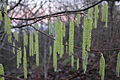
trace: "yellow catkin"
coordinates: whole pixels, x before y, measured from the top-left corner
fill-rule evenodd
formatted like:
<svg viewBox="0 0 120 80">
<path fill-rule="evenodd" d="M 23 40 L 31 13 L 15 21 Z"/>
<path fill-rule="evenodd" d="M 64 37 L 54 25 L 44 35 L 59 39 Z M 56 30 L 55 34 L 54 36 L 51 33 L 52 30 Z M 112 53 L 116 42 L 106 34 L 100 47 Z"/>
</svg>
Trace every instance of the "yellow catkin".
<svg viewBox="0 0 120 80">
<path fill-rule="evenodd" d="M 17 52 L 17 68 L 19 68 L 20 60 L 19 62 L 20 59 L 19 52 Z"/>
<path fill-rule="evenodd" d="M 79 68 L 79 58 L 77 58 L 77 71 Z"/>
<path fill-rule="evenodd" d="M 56 53 L 60 54 L 59 50 L 60 52 L 60 49 L 59 44 L 60 46 L 59 41 L 59 22 L 57 20 L 55 28 L 55 38 L 54 45 L 54 49 L 57 49 L 55 50 L 56 52 Z"/>
<path fill-rule="evenodd" d="M 56 47 L 56 52 L 61 55 L 60 56 L 61 58 L 63 55 L 63 47 L 64 49 L 63 44 L 63 32 L 62 23 L 59 21 L 56 22 L 56 28 L 55 37 L 56 41 L 55 39 L 56 43 L 55 41 Z"/>
<path fill-rule="evenodd" d="M 71 66 L 74 67 L 74 56 L 72 54 L 71 59 Z"/>
<path fill-rule="evenodd" d="M 103 3 L 102 10 L 102 21 L 105 22 L 105 27 L 107 27 L 108 19 L 108 4 L 107 3 Z"/>
<path fill-rule="evenodd" d="M 57 41 L 54 41 L 54 45 L 53 58 L 53 65 L 55 73 L 57 70 L 57 49 L 55 48 L 57 48 L 56 45 L 57 45 L 56 42 Z"/>
<path fill-rule="evenodd" d="M 0 75 L 4 75 L 4 68 L 2 64 L 0 64 Z M 0 80 L 5 80 L 4 77 L 0 77 Z"/>
<path fill-rule="evenodd" d="M 69 34 L 69 55 L 71 56 L 73 54 L 74 44 L 74 22 L 72 21 L 70 21 Z"/>
<path fill-rule="evenodd" d="M 20 47 L 18 51 L 17 49 L 17 67 L 18 69 L 21 63 L 22 55 L 22 53 L 21 48 Z"/>
<path fill-rule="evenodd" d="M 28 36 L 26 32 L 24 32 L 24 46 L 27 46 L 28 42 Z"/>
<path fill-rule="evenodd" d="M 14 37 L 17 42 L 18 40 L 18 34 L 16 30 L 14 33 Z"/>
<path fill-rule="evenodd" d="M 117 77 L 119 77 L 120 71 L 120 51 L 117 56 L 117 62 L 116 69 L 116 73 Z"/>
<path fill-rule="evenodd" d="M 38 36 L 38 32 L 36 30 L 35 35 L 35 47 L 36 59 L 36 65 L 39 66 L 39 45 Z"/>
<path fill-rule="evenodd" d="M 60 57 L 62 57 L 64 53 L 64 45 L 62 43 L 61 48 L 61 52 Z"/>
<path fill-rule="evenodd" d="M 61 26 L 60 24 L 60 35 L 59 33 L 60 37 L 59 35 L 60 39 L 59 42 L 60 40 L 60 57 L 62 57 L 64 52 L 63 49 L 64 49 L 63 44 L 63 27 L 61 22 L 60 21 Z"/>
<path fill-rule="evenodd" d="M 82 64 L 84 72 L 85 74 L 87 66 L 86 58 L 87 54 L 86 50 L 86 46 L 87 40 L 86 42 L 87 38 L 87 35 L 86 37 L 87 33 L 87 19 L 88 18 L 84 17 L 84 25 L 83 36 L 82 49 Z"/>
<path fill-rule="evenodd" d="M 11 37 L 12 39 L 11 32 L 11 27 L 10 23 L 10 19 L 5 13 L 5 32 L 7 33 L 8 37 L 8 41 L 11 42 L 12 42 Z"/>
<path fill-rule="evenodd" d="M 13 47 L 13 52 L 15 55 L 15 47 Z M 15 42 L 13 42 L 13 46 L 15 46 Z"/>
<path fill-rule="evenodd" d="M 104 80 L 105 72 L 105 60 L 103 54 L 101 52 L 100 64 L 99 68 L 99 72 L 101 79 L 102 80 Z"/>
<path fill-rule="evenodd" d="M 98 14 L 99 10 L 98 9 L 98 5 L 95 6 L 94 17 L 94 28 L 97 28 L 97 26 Z"/>
<path fill-rule="evenodd" d="M 33 47 L 33 34 L 34 33 L 30 32 L 30 39 L 29 37 L 30 42 L 29 47 L 30 49 L 29 50 L 30 54 L 28 55 L 33 56 L 34 54 L 33 50 L 34 52 Z"/>
<path fill-rule="evenodd" d="M 24 54 L 23 59 L 23 63 L 24 75 L 25 80 L 27 77 L 27 59 L 26 48 L 24 46 Z"/>
<path fill-rule="evenodd" d="M 7 6 L 5 1 L 4 6 L 4 19 L 5 29 L 5 33 L 7 33 L 8 37 L 8 42 L 12 43 L 10 42 L 12 42 L 11 37 L 12 39 L 11 30 L 11 24 L 10 19 L 7 14 Z"/>
</svg>

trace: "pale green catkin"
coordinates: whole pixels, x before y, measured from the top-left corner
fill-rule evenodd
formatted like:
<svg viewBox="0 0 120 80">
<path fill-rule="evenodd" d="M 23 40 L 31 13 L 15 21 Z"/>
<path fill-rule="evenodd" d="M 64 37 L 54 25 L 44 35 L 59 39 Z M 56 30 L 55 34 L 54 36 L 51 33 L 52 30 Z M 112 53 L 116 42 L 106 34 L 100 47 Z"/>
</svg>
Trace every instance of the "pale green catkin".
<svg viewBox="0 0 120 80">
<path fill-rule="evenodd" d="M 92 25 L 93 21 L 92 17 L 93 17 L 91 13 L 93 12 L 93 11 L 92 7 L 89 11 L 90 15 L 89 13 L 87 24 L 86 30 L 86 34 L 87 40 L 86 38 L 87 42 L 87 50 L 90 50 L 91 40 L 91 33 L 93 26 Z"/>
<path fill-rule="evenodd" d="M 77 71 L 79 68 L 79 58 L 77 58 Z"/>
<path fill-rule="evenodd" d="M 84 17 L 84 23 L 83 36 L 82 49 L 82 63 L 84 74 L 86 71 L 87 66 L 86 68 L 87 64 L 86 66 L 86 54 L 87 56 L 86 50 L 86 46 L 87 40 L 86 42 L 87 38 L 87 35 L 86 37 L 87 31 L 87 19 L 88 18 Z"/>
<path fill-rule="evenodd" d="M 97 28 L 97 26 L 98 14 L 99 10 L 98 9 L 98 5 L 95 6 L 94 17 L 94 28 Z"/>
<path fill-rule="evenodd" d="M 61 48 L 61 52 L 60 57 L 62 57 L 64 53 L 64 45 L 62 43 Z"/>
<path fill-rule="evenodd" d="M 28 36 L 26 32 L 24 32 L 24 46 L 27 46 L 28 44 Z"/>
<path fill-rule="evenodd" d="M 88 18 L 91 19 L 93 18 L 93 8 L 90 8 L 88 11 Z"/>
<path fill-rule="evenodd" d="M 13 54 L 15 54 L 15 47 L 13 47 Z M 13 46 L 15 46 L 15 42 L 13 42 Z"/>
<path fill-rule="evenodd" d="M 58 52 L 58 55 L 59 53 L 61 58 L 63 55 L 63 36 L 62 23 L 59 21 L 57 21 L 56 24 L 56 32 L 55 37 L 56 41 L 55 39 L 56 43 L 55 41 L 56 45 L 56 52 Z"/>
<path fill-rule="evenodd" d="M 5 13 L 5 32 L 7 33 L 8 37 L 8 41 L 11 42 L 12 42 L 11 37 L 12 39 L 11 32 L 11 28 L 10 23 L 10 19 Z"/>
<path fill-rule="evenodd" d="M 120 71 L 120 51 L 117 56 L 117 62 L 116 69 L 116 73 L 117 77 L 119 77 Z"/>
<path fill-rule="evenodd" d="M 17 68 L 19 68 L 20 63 L 20 59 L 19 52 L 17 52 Z"/>
<path fill-rule="evenodd" d="M 12 43 L 10 42 L 12 42 L 11 37 L 12 39 L 11 31 L 11 27 L 10 23 L 11 25 L 10 19 L 7 14 L 7 6 L 5 1 L 4 6 L 4 19 L 5 29 L 5 33 L 7 33 L 8 37 L 8 42 Z"/>
<path fill-rule="evenodd" d="M 63 29 L 62 22 L 60 22 L 60 29 L 59 27 L 60 34 L 59 32 L 60 41 L 59 39 L 60 45 L 60 57 L 62 58 L 64 52 L 63 49 L 64 48 L 63 45 Z"/>
<path fill-rule="evenodd" d="M 36 30 L 35 35 L 35 47 L 36 59 L 36 65 L 39 66 L 39 45 L 38 36 L 38 32 Z"/>
<path fill-rule="evenodd" d="M 24 75 L 25 80 L 27 77 L 27 59 L 26 48 L 24 46 L 24 54 L 23 59 L 23 63 Z"/>
<path fill-rule="evenodd" d="M 69 34 L 69 55 L 70 57 L 73 53 L 74 45 L 74 22 L 72 21 L 70 21 Z"/>
<path fill-rule="evenodd" d="M 57 70 L 57 48 L 56 50 L 57 46 L 56 48 L 57 43 L 56 45 L 56 40 L 54 41 L 54 45 L 53 58 L 53 65 L 55 73 Z"/>
<path fill-rule="evenodd" d="M 74 56 L 72 54 L 71 59 L 71 66 L 74 67 Z"/>
<path fill-rule="evenodd" d="M 34 33 L 30 32 L 30 36 L 29 41 L 30 39 L 29 49 L 30 47 L 29 52 L 30 52 L 29 56 L 33 56 L 34 54 L 33 50 L 34 52 L 33 47 L 33 34 Z"/>
<path fill-rule="evenodd" d="M 107 27 L 108 21 L 108 4 L 107 3 L 103 3 L 102 10 L 102 21 L 105 22 L 105 27 Z"/>
<path fill-rule="evenodd" d="M 80 20 L 80 14 L 77 14 L 77 24 L 79 28 Z"/>
<path fill-rule="evenodd" d="M 105 60 L 103 54 L 101 53 L 100 63 L 99 68 L 99 72 L 101 79 L 102 80 L 104 80 L 105 72 Z"/>
<path fill-rule="evenodd" d="M 37 23 L 33 26 L 37 29 L 39 28 L 39 25 Z"/>
<path fill-rule="evenodd" d="M 59 39 L 59 33 L 60 35 L 59 30 L 59 22 L 57 20 L 55 28 L 55 44 L 54 42 L 56 49 L 55 47 L 56 51 L 57 54 L 57 51 L 59 55 L 60 54 L 59 50 L 60 52 L 60 46 L 59 48 L 60 44 Z"/>
<path fill-rule="evenodd" d="M 0 64 L 0 75 L 5 75 L 4 74 L 4 68 L 2 64 Z M 0 80 L 5 80 L 4 77 L 2 77 L 0 76 Z"/>
<path fill-rule="evenodd" d="M 14 33 L 14 37 L 17 42 L 18 40 L 18 34 L 16 30 Z"/>
<path fill-rule="evenodd" d="M 21 48 L 20 47 L 18 51 L 17 49 L 17 67 L 18 69 L 21 63 L 22 55 L 22 53 Z"/>
</svg>

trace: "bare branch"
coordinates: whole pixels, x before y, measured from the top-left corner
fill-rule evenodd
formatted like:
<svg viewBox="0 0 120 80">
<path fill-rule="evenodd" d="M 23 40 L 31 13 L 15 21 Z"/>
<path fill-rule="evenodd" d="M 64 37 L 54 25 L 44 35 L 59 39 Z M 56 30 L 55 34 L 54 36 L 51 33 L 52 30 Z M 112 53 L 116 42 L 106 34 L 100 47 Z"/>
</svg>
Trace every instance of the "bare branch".
<svg viewBox="0 0 120 80">
<path fill-rule="evenodd" d="M 9 12 L 19 5 L 22 0 L 19 0 L 17 4 L 8 10 L 6 11 Z"/>
<path fill-rule="evenodd" d="M 33 18 L 14 18 L 10 17 L 11 20 L 15 20 L 13 19 L 18 20 L 30 20 L 39 19 L 37 18 L 43 19 L 56 16 L 57 15 L 58 16 L 62 14 L 72 14 L 76 13 L 87 10 L 99 4 L 105 0 L 101 0 L 96 3 L 86 8 L 77 10 L 69 11 L 64 11 L 55 13 L 48 15 L 41 16 Z"/>
</svg>

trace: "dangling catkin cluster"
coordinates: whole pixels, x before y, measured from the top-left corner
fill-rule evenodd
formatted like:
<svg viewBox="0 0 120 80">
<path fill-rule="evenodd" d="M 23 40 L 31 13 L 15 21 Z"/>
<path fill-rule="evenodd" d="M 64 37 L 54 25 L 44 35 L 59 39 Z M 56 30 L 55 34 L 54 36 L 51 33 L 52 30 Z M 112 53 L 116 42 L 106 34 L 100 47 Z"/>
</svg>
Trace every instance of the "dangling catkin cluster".
<svg viewBox="0 0 120 80">
<path fill-rule="evenodd" d="M 83 63 L 82 61 L 84 73 L 86 72 L 87 66 L 88 53 L 87 50 L 89 51 L 90 50 L 91 40 L 91 32 L 93 27 L 92 26 L 93 20 L 93 16 L 92 12 L 93 14 L 93 9 L 92 8 L 88 10 L 88 17 L 85 16 L 84 19 L 84 24 L 83 35 L 82 48 L 82 57 Z"/>
<path fill-rule="evenodd" d="M 56 72 L 57 66 L 57 53 L 61 55 L 59 56 L 62 57 L 64 52 L 63 39 L 63 32 L 62 23 L 60 21 L 56 21 L 56 25 L 55 36 L 54 46 L 53 57 L 53 65 L 55 69 Z"/>
</svg>

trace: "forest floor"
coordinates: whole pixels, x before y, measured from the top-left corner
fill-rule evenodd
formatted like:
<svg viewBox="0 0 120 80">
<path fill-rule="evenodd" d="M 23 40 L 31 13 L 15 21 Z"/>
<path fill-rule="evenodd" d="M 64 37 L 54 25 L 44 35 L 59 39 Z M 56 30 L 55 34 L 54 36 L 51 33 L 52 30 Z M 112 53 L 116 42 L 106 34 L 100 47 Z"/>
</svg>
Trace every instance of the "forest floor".
<svg viewBox="0 0 120 80">
<path fill-rule="evenodd" d="M 99 66 L 98 61 L 96 62 L 93 61 L 93 63 L 92 61 L 90 65 L 89 63 L 87 70 L 85 74 L 84 73 L 81 66 L 80 66 L 79 70 L 74 69 L 76 68 L 71 68 L 70 64 L 64 65 L 61 66 L 60 69 L 59 68 L 57 72 L 54 72 L 53 68 L 52 67 L 48 69 L 48 73 L 47 77 L 48 76 L 46 80 L 100 80 L 99 71 Z M 120 77 L 117 77 L 115 71 L 114 67 L 113 69 L 108 65 L 106 65 L 105 76 L 105 80 L 120 80 Z M 28 80 L 45 80 L 43 76 L 45 75 L 41 74 L 43 71 L 42 69 L 40 70 L 41 69 L 34 71 L 35 72 L 31 75 L 30 75 Z M 94 62 L 94 66 L 93 64 Z M 112 65 L 111 63 L 110 65 Z M 39 74 L 41 75 L 38 75 Z"/>
</svg>

